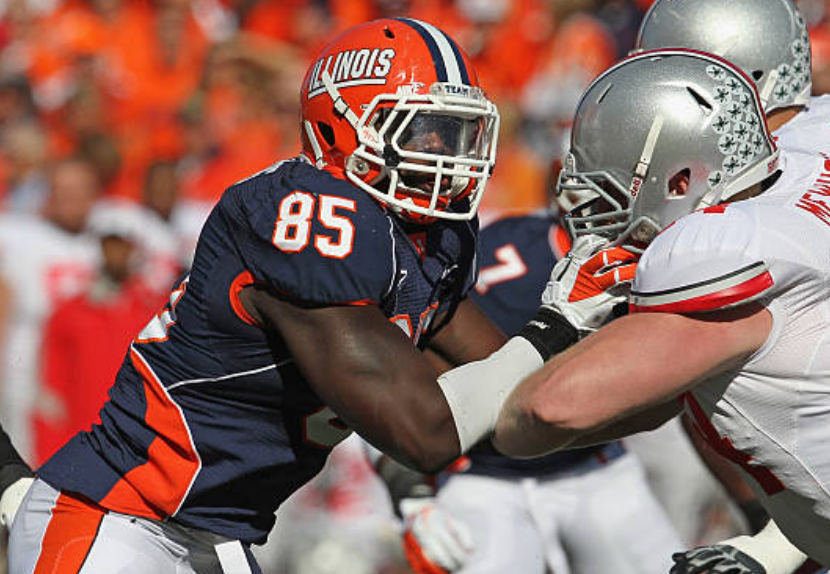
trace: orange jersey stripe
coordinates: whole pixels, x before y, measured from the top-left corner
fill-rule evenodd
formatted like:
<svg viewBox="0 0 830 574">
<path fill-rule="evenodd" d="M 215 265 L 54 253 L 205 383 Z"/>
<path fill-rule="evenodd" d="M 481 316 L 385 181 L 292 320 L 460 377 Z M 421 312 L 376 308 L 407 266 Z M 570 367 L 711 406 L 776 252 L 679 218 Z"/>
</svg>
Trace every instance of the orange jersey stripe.
<svg viewBox="0 0 830 574">
<path fill-rule="evenodd" d="M 110 491 L 100 503 L 106 508 L 116 511 L 156 519 L 163 519 L 177 512 L 200 468 L 201 462 L 180 409 L 167 394 L 161 383 L 140 355 L 131 349 L 131 360 L 144 379 L 144 388 L 147 405 L 145 420 L 148 426 L 158 434 L 149 447 L 147 462 L 129 471 Z"/>
<path fill-rule="evenodd" d="M 244 287 L 251 285 L 255 282 L 253 277 L 250 271 L 244 271 L 237 276 L 233 281 L 229 289 L 229 300 L 232 308 L 237 316 L 244 322 L 250 325 L 258 327 L 260 326 L 256 320 L 251 316 L 245 308 L 240 298 L 240 293 Z"/>
<path fill-rule="evenodd" d="M 52 514 L 41 544 L 41 551 L 32 574 L 77 574 L 83 565 L 96 538 L 105 511 L 98 506 L 60 493 L 51 512 Z"/>
</svg>

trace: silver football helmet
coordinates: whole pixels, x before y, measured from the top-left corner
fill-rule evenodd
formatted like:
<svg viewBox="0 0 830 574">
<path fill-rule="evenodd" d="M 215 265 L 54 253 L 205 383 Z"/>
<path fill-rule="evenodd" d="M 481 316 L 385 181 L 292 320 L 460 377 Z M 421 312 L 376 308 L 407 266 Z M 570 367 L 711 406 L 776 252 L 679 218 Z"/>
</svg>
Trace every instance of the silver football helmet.
<svg viewBox="0 0 830 574">
<path fill-rule="evenodd" d="M 700 50 L 718 55 L 737 65 L 756 82 L 764 108 L 768 113 L 778 108 L 807 104 L 811 91 L 811 65 L 810 42 L 804 19 L 791 0 L 657 0 L 646 14 L 640 27 L 635 52 L 674 47 Z"/>
<path fill-rule="evenodd" d="M 666 226 L 696 209 L 721 202 L 772 175 L 777 170 L 778 152 L 770 137 L 755 85 L 736 67 L 716 56 L 682 49 L 672 49 L 638 54 L 619 63 L 594 80 L 580 100 L 572 129 L 570 152 L 560 175 L 558 193 L 589 192 L 593 198 L 574 209 L 564 220 L 573 236 L 598 234 L 634 250 L 641 250 Z"/>
</svg>

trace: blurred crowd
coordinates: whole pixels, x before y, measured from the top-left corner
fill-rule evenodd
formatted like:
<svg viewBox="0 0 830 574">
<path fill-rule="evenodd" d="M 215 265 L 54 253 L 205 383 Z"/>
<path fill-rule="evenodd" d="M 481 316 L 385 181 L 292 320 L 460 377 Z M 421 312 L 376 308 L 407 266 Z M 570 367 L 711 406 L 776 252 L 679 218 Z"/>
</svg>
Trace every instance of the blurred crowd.
<svg viewBox="0 0 830 574">
<path fill-rule="evenodd" d="M 500 108 L 502 119 L 497 168 L 482 205 L 484 219 L 509 211 L 529 211 L 547 205 L 550 164 L 561 155 L 561 139 L 583 90 L 592 78 L 630 50 L 649 0 L 0 0 L 0 417 L 25 457 L 36 466 L 68 437 L 94 420 L 130 339 L 163 305 L 170 286 L 188 265 L 201 224 L 226 186 L 299 151 L 298 101 L 300 82 L 313 55 L 339 31 L 362 21 L 386 16 L 410 16 L 435 23 L 458 41 L 471 56 L 484 88 Z M 815 93 L 830 91 L 830 0 L 802 0 L 799 4 L 812 29 Z"/>
</svg>

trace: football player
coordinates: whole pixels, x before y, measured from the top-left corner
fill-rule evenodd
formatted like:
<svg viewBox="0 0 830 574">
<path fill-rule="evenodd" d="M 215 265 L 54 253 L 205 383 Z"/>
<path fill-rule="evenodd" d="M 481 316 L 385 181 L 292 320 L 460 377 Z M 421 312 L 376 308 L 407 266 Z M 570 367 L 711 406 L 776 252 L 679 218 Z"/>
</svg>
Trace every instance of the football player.
<svg viewBox="0 0 830 574">
<path fill-rule="evenodd" d="M 721 56 L 743 69 L 756 83 L 771 131 L 778 147 L 783 150 L 794 150 L 825 155 L 830 153 L 830 95 L 811 97 L 812 86 L 810 41 L 804 18 L 793 0 L 738 0 L 727 2 L 712 0 L 656 0 L 645 15 L 637 37 L 635 52 L 674 47 L 702 50 Z M 763 513 L 749 493 L 712 454 L 712 450 L 697 448 L 709 467 L 721 480 L 744 511 L 758 523 L 764 520 Z M 699 435 L 690 432 L 691 439 L 699 442 Z"/>
<path fill-rule="evenodd" d="M 512 456 L 530 456 L 618 437 L 658 425 L 685 409 L 709 444 L 741 470 L 774 521 L 755 537 L 742 537 L 677 556 L 673 573 L 718 572 L 785 574 L 796 569 L 806 556 L 829 564 L 830 476 L 824 446 L 828 439 L 828 332 L 830 316 L 824 281 L 830 267 L 830 208 L 826 202 L 830 162 L 821 156 L 790 151 L 780 157 L 764 120 L 761 97 L 749 76 L 719 57 L 699 52 L 671 49 L 639 54 L 620 63 L 595 80 L 580 100 L 561 187 L 588 190 L 596 197 L 573 211 L 568 223 L 575 235 L 600 234 L 629 252 L 643 251 L 631 289 L 631 315 L 614 322 L 554 359 L 521 383 L 504 405 L 493 440 L 497 450 Z M 625 122 L 619 138 L 601 137 Z M 617 251 L 607 250 L 606 259 L 612 264 Z"/>
<path fill-rule="evenodd" d="M 485 572 L 566 573 L 602 574 L 607 572 L 664 574 L 670 569 L 672 552 L 684 547 L 648 486 L 644 472 L 634 455 L 628 453 L 619 441 L 527 460 L 518 460 L 475 450 L 436 479 L 440 487 L 434 499 L 429 484 L 414 477 L 406 478 L 406 470 L 383 458 L 377 464 L 407 522 L 405 544 L 408 556 L 427 555 L 440 568 L 469 574 Z M 507 333 L 518 332 L 535 313 L 552 268 L 569 250 L 572 242 L 559 220 L 580 198 L 567 195 L 554 200 L 550 208 L 532 214 L 499 219 L 482 229 L 479 248 L 480 276 L 471 297 L 490 318 Z M 554 183 L 563 163 L 556 158 L 550 177 Z M 569 129 L 562 136 L 564 158 Z M 412 559 L 416 566 L 424 560 Z M 424 568 L 415 571 L 437 571 Z"/>
<path fill-rule="evenodd" d="M 451 38 L 430 24 L 410 19 L 384 19 L 350 28 L 325 47 L 309 68 L 301 88 L 301 156 L 277 163 L 226 190 L 202 230 L 191 270 L 170 295 L 169 302 L 132 342 L 97 424 L 75 436 L 41 467 L 14 524 L 10 542 L 10 573 L 38 571 L 100 573 L 258 572 L 248 546 L 266 540 L 278 505 L 319 471 L 332 447 L 354 430 L 381 450 L 421 471 L 437 471 L 472 445 L 468 438 L 494 427 L 500 404 L 466 399 L 452 388 L 488 389 L 519 378 L 577 339 L 577 332 L 560 316 L 546 310 L 489 358 L 449 377 L 438 377 L 417 347 L 428 345 L 454 364 L 483 358 L 506 342 L 504 336 L 465 297 L 475 280 L 476 210 L 495 160 L 499 115 L 482 91 L 468 58 Z"/>
</svg>

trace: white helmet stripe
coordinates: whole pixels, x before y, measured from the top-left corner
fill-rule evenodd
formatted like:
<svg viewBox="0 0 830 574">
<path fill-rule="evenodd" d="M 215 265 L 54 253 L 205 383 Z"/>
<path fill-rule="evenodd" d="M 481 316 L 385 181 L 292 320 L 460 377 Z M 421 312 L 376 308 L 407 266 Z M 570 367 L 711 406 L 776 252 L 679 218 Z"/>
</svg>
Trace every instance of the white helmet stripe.
<svg viewBox="0 0 830 574">
<path fill-rule="evenodd" d="M 442 56 L 447 73 L 447 79 L 449 83 L 458 84 L 464 83 L 458 61 L 457 61 L 455 52 L 444 34 L 439 30 L 430 24 L 422 22 L 423 26 L 432 37 L 436 43 Z"/>
<path fill-rule="evenodd" d="M 453 47 L 445 34 L 432 25 L 422 21 L 406 18 L 400 18 L 399 20 L 413 27 L 422 37 L 428 46 L 435 62 L 439 81 L 444 81 L 455 84 L 469 84 L 467 73 L 460 55 Z M 446 77 L 442 77 L 444 71 Z"/>
</svg>

